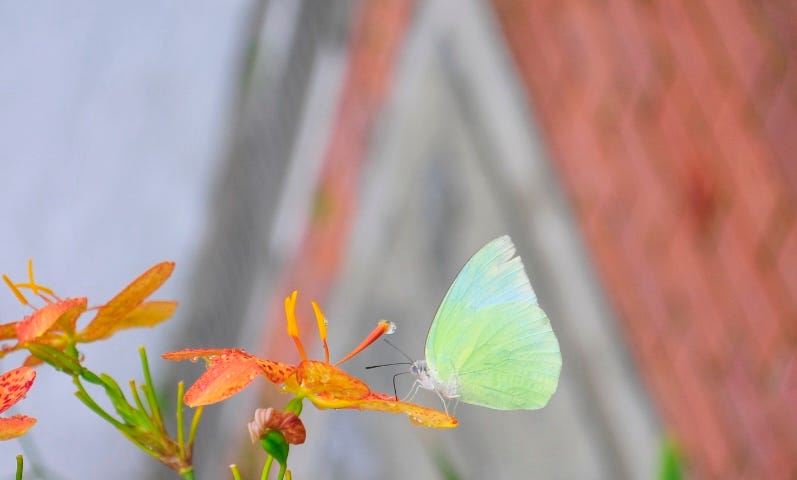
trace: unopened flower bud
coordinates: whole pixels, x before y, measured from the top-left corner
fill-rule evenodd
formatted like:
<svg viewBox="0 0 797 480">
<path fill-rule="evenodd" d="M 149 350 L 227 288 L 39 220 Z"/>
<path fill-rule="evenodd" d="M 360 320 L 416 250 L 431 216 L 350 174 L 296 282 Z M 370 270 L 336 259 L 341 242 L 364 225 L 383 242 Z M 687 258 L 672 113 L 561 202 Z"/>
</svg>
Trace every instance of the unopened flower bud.
<svg viewBox="0 0 797 480">
<path fill-rule="evenodd" d="M 289 444 L 303 444 L 306 438 L 306 430 L 300 418 L 295 414 L 291 412 L 278 411 L 270 407 L 265 409 L 259 408 L 255 411 L 254 420 L 249 422 L 248 427 L 251 439 L 253 444 L 270 430 L 280 431 Z"/>
</svg>

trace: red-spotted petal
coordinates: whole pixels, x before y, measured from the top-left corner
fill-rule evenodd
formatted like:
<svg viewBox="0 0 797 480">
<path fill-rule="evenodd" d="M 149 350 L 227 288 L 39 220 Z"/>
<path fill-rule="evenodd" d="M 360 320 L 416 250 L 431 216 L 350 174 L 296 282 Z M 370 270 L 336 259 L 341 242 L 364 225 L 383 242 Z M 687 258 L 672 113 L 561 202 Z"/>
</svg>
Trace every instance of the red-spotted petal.
<svg viewBox="0 0 797 480">
<path fill-rule="evenodd" d="M 226 399 L 242 390 L 252 382 L 262 372 L 256 359 L 237 359 L 229 361 L 218 361 L 210 364 L 208 368 L 191 387 L 184 396 L 184 402 L 189 406 L 193 407 L 215 403 Z"/>
<path fill-rule="evenodd" d="M 309 394 L 321 397 L 350 400 L 355 400 L 367 397 L 371 392 L 369 388 L 365 383 L 330 364 L 318 361 L 303 361 L 297 368 L 295 380 L 299 389 L 299 393 Z"/>
<path fill-rule="evenodd" d="M 223 349 L 186 349 L 162 354 L 162 358 L 169 360 L 176 361 L 189 360 L 196 363 L 199 359 L 204 359 L 212 363 L 217 360 L 250 359 L 255 357 L 241 349 L 233 348 L 227 348 Z"/>
<path fill-rule="evenodd" d="M 406 402 L 398 401 L 392 396 L 381 393 L 374 392 L 368 398 L 363 401 L 359 402 L 357 408 L 368 410 L 382 411 L 396 413 L 405 413 L 413 424 L 420 426 L 434 428 L 453 428 L 457 426 L 458 422 L 456 418 L 443 412 L 414 404 Z"/>
<path fill-rule="evenodd" d="M 23 366 L 11 370 L 0 375 L 0 413 L 5 411 L 20 400 L 28 391 L 31 387 L 36 376 L 35 370 Z"/>
</svg>

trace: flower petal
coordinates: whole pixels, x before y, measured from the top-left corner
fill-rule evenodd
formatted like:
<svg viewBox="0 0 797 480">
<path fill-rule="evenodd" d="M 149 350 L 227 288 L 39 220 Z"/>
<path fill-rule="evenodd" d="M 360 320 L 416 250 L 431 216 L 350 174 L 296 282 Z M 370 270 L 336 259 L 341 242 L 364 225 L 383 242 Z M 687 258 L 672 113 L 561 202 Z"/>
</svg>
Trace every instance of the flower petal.
<svg viewBox="0 0 797 480">
<path fill-rule="evenodd" d="M 149 269 L 131 283 L 104 306 L 100 308 L 96 316 L 80 334 L 80 341 L 89 342 L 105 337 L 113 328 L 114 324 L 126 316 L 164 283 L 171 274 L 174 268 L 174 262 L 162 262 Z"/>
<path fill-rule="evenodd" d="M 415 425 L 432 428 L 451 428 L 456 427 L 458 423 L 457 419 L 443 412 L 418 405 L 397 400 L 392 396 L 381 393 L 374 392 L 364 399 L 356 400 L 322 398 L 311 396 L 307 397 L 317 406 L 323 408 L 349 408 L 407 414 L 411 422 Z"/>
<path fill-rule="evenodd" d="M 35 370 L 23 366 L 11 370 L 0 375 L 0 413 L 5 411 L 20 400 L 28 391 L 31 387 L 36 376 Z"/>
<path fill-rule="evenodd" d="M 290 375 L 295 371 L 295 367 L 284 364 L 263 359 L 250 354 L 240 349 L 228 349 L 187 349 L 163 354 L 162 358 L 175 361 L 188 360 L 195 362 L 201 358 L 207 360 L 211 366 L 217 362 L 236 361 L 254 361 L 261 370 L 261 373 L 271 382 L 277 384 L 282 384 L 286 379 Z"/>
<path fill-rule="evenodd" d="M 16 324 L 18 338 L 20 343 L 24 343 L 35 339 L 42 335 L 54 327 L 57 321 L 63 330 L 71 324 L 74 328 L 74 322 L 78 316 L 86 310 L 87 299 L 83 297 L 67 299 L 48 304 L 37 310 L 31 315 Z"/>
<path fill-rule="evenodd" d="M 262 371 L 256 359 L 238 359 L 234 360 L 213 362 L 184 395 L 184 402 L 189 406 L 193 407 L 215 403 L 226 399 L 240 391 L 250 384 Z"/>
<path fill-rule="evenodd" d="M 285 388 L 300 396 L 304 395 L 343 400 L 355 400 L 367 397 L 371 392 L 369 388 L 365 383 L 328 363 L 317 361 L 305 361 L 300 363 L 297 368 L 295 377 L 288 379 Z"/>
<path fill-rule="evenodd" d="M 457 426 L 458 422 L 456 418 L 443 412 L 407 402 L 398 401 L 392 396 L 380 393 L 374 392 L 369 398 L 359 404 L 358 408 L 365 410 L 372 410 L 407 414 L 411 422 L 415 425 L 433 428 L 453 428 Z"/>
<path fill-rule="evenodd" d="M 17 324 L 20 322 L 12 322 L 0 325 L 0 340 L 17 339 Z"/>
<path fill-rule="evenodd" d="M 0 418 L 0 440 L 6 440 L 18 437 L 24 434 L 36 423 L 36 419 L 34 418 L 23 415 L 17 415 L 7 418 Z"/>
<path fill-rule="evenodd" d="M 248 428 L 251 439 L 253 443 L 265 435 L 268 430 L 275 430 L 280 432 L 288 444 L 301 444 L 305 442 L 306 438 L 306 430 L 301 420 L 295 413 L 286 411 L 278 411 L 271 407 L 267 408 L 259 408 L 255 411 L 254 420 L 248 424 Z"/>
<path fill-rule="evenodd" d="M 148 301 L 140 304 L 120 320 L 115 323 L 106 331 L 93 340 L 97 340 L 107 338 L 111 336 L 119 330 L 134 328 L 152 327 L 164 321 L 172 316 L 177 306 L 177 301 Z"/>
<path fill-rule="evenodd" d="M 221 360 L 248 359 L 255 358 L 255 356 L 244 351 L 239 348 L 188 348 L 172 352 L 167 352 L 160 356 L 166 360 L 173 360 L 177 361 L 184 360 L 190 360 L 196 363 L 201 357 L 211 363 Z"/>
</svg>

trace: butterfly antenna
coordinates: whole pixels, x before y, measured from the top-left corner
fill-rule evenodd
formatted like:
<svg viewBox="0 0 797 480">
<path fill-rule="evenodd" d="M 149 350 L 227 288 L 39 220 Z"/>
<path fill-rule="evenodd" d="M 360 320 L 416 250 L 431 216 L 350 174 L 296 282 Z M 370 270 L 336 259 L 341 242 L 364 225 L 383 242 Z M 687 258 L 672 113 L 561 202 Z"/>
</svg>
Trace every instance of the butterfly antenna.
<svg viewBox="0 0 797 480">
<path fill-rule="evenodd" d="M 396 377 L 403 374 L 407 374 L 411 372 L 401 372 L 397 373 L 393 376 L 393 380 L 394 394 L 396 401 L 400 400 L 398 399 L 396 383 Z"/>
<path fill-rule="evenodd" d="M 395 345 L 391 343 L 391 342 L 384 338 L 383 337 L 383 341 L 384 341 L 393 348 L 403 355 L 411 363 L 415 363 L 415 360 L 408 355 Z"/>
<path fill-rule="evenodd" d="M 392 363 L 377 365 L 366 366 L 365 369 L 367 369 L 378 368 L 387 366 L 404 365 L 412 365 L 412 363 L 408 362 L 400 362 L 396 363 Z"/>
</svg>

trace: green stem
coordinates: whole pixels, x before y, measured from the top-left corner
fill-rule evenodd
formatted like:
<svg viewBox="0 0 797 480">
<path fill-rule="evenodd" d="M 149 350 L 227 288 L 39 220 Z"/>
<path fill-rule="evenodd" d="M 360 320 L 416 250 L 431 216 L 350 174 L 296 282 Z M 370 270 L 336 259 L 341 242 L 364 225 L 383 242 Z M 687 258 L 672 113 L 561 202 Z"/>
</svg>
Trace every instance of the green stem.
<svg viewBox="0 0 797 480">
<path fill-rule="evenodd" d="M 270 455 L 269 455 L 264 465 L 261 476 L 261 480 L 267 480 L 274 458 Z"/>
<path fill-rule="evenodd" d="M 242 478 L 239 470 L 236 464 L 231 464 L 229 467 L 232 473 L 233 477 L 234 480 L 242 480 Z"/>
<path fill-rule="evenodd" d="M 17 455 L 16 458 L 16 474 L 15 479 L 18 480 L 22 480 L 23 470 L 23 456 L 21 455 Z"/>
<path fill-rule="evenodd" d="M 180 474 L 185 480 L 195 480 L 194 472 L 193 467 L 191 467 L 185 471 L 181 471 Z"/>
<path fill-rule="evenodd" d="M 126 426 L 114 418 L 95 402 L 93 400 L 82 384 L 78 376 L 73 376 L 73 381 L 78 388 L 78 392 L 76 392 L 76 396 L 87 406 L 101 417 L 118 429 L 121 430 Z"/>
<path fill-rule="evenodd" d="M 128 431 L 130 427 L 120 422 L 107 413 L 97 404 L 93 400 L 83 386 L 78 376 L 73 376 L 73 380 L 78 388 L 78 392 L 76 392 L 76 396 L 88 407 L 109 423 L 118 429 L 127 439 L 150 455 L 159 460 L 161 459 L 161 455 L 156 451 L 148 446 L 143 444 L 132 435 Z"/>
<path fill-rule="evenodd" d="M 280 467 L 278 475 L 278 480 L 284 480 L 287 467 L 287 465 L 285 464 L 280 464 Z"/>
<path fill-rule="evenodd" d="M 192 420 L 191 426 L 189 430 L 189 434 L 188 443 L 189 445 L 193 445 L 195 440 L 197 430 L 199 422 L 201 418 L 204 408 L 202 405 L 195 410 Z"/>
<path fill-rule="evenodd" d="M 184 382 L 180 381 L 178 384 L 178 390 L 176 412 L 177 430 L 179 454 L 181 459 L 185 458 L 184 424 L 183 417 L 183 406 Z"/>
<path fill-rule="evenodd" d="M 136 405 L 139 411 L 146 414 L 146 410 L 141 399 L 139 394 L 137 390 L 138 387 L 136 385 L 135 380 L 130 380 L 129 383 L 133 398 Z"/>
<path fill-rule="evenodd" d="M 141 360 L 143 373 L 145 378 L 145 394 L 150 407 L 153 419 L 162 431 L 165 431 L 165 427 L 163 423 L 162 417 L 158 403 L 154 393 L 155 391 L 150 372 L 146 352 L 143 346 L 138 348 Z"/>
</svg>

